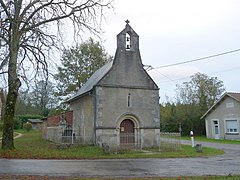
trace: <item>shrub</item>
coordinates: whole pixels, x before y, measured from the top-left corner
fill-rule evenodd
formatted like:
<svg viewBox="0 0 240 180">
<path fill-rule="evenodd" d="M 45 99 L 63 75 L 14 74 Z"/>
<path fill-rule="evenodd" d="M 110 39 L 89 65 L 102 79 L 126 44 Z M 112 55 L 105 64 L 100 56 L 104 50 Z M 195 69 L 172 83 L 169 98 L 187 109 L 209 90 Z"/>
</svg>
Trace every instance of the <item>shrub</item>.
<svg viewBox="0 0 240 180">
<path fill-rule="evenodd" d="M 22 121 L 15 117 L 14 118 L 14 129 L 21 129 L 22 127 Z"/>
<path fill-rule="evenodd" d="M 32 124 L 28 122 L 23 125 L 23 129 L 27 131 L 28 133 L 32 128 Z"/>
</svg>

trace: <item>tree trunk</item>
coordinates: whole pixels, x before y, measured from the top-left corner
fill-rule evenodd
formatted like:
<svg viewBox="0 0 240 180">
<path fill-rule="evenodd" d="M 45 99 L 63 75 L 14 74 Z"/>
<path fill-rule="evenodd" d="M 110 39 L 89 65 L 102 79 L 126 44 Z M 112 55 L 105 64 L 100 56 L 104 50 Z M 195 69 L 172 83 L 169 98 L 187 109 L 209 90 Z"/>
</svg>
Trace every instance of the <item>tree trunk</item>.
<svg viewBox="0 0 240 180">
<path fill-rule="evenodd" d="M 13 135 L 14 127 L 14 118 L 15 106 L 18 94 L 18 92 L 17 94 L 19 83 L 19 79 L 18 81 L 13 83 L 15 84 L 11 86 L 13 87 L 9 87 L 9 91 L 7 97 L 5 109 L 3 128 L 2 146 L 2 149 L 14 149 L 14 139 Z"/>
<path fill-rule="evenodd" d="M 1 112 L 0 124 L 1 123 L 3 122 L 4 110 L 4 108 L 3 108 L 5 104 L 5 95 L 3 90 L 1 90 L 0 94 L 1 92 L 1 96 L 0 99 L 1 97 L 1 102 L 2 104 L 0 108 Z"/>
<path fill-rule="evenodd" d="M 14 149 L 13 136 L 14 121 L 15 107 L 17 101 L 18 95 L 18 91 L 21 85 L 21 83 L 18 77 L 17 76 L 17 56 L 18 52 L 17 43 L 12 43 L 15 44 L 15 48 L 11 48 L 10 53 L 12 55 L 10 55 L 8 71 L 8 91 L 5 108 L 5 112 L 3 118 L 3 130 L 2 145 L 2 149 Z"/>
<path fill-rule="evenodd" d="M 17 71 L 17 64 L 16 66 L 17 58 L 17 51 L 12 54 L 13 55 L 10 59 L 9 62 L 8 81 L 8 91 L 5 108 L 5 112 L 3 118 L 3 130 L 2 145 L 2 149 L 14 149 L 13 135 L 14 125 L 14 121 L 15 107 L 18 96 L 18 91 L 21 85 L 21 83 L 17 76 L 16 69 Z"/>
<path fill-rule="evenodd" d="M 15 107 L 18 96 L 18 91 L 21 85 L 21 83 L 18 77 L 17 72 L 17 64 L 19 45 L 20 38 L 19 29 L 19 21 L 16 19 L 12 20 L 11 24 L 12 26 L 12 31 L 10 36 L 9 51 L 8 75 L 8 92 L 6 100 L 5 111 L 4 117 L 3 120 L 3 130 L 2 145 L 2 149 L 14 149 L 14 138 L 13 134 L 14 128 L 14 123 Z M 16 17 L 18 17 L 19 11 L 16 10 L 15 18 Z"/>
<path fill-rule="evenodd" d="M 16 54 L 11 58 L 16 58 L 9 61 L 8 81 L 8 91 L 5 108 L 5 112 L 3 118 L 3 130 L 2 145 L 2 149 L 14 149 L 13 137 L 14 121 L 15 107 L 18 96 L 18 91 L 21 85 L 21 83 L 17 76 L 16 70 L 17 68 L 16 64 L 17 60 L 17 52 L 15 52 Z"/>
</svg>

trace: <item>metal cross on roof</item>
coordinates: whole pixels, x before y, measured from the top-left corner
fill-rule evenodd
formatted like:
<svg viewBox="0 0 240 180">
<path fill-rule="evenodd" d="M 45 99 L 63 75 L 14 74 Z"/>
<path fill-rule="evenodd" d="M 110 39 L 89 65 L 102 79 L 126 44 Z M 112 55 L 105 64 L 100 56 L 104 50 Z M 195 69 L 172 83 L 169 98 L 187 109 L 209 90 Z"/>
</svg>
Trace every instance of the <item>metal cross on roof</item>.
<svg viewBox="0 0 240 180">
<path fill-rule="evenodd" d="M 125 22 L 128 24 L 131 22 L 127 19 Z"/>
</svg>

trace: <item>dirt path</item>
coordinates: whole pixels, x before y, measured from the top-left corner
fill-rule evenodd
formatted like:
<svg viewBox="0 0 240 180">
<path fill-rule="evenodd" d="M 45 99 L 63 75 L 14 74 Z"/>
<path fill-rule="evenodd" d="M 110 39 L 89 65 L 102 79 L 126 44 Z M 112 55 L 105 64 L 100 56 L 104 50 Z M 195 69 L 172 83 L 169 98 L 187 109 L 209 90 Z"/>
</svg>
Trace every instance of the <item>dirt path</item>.
<svg viewBox="0 0 240 180">
<path fill-rule="evenodd" d="M 15 132 L 17 135 L 13 138 L 15 139 L 20 138 L 23 134 Z M 2 139 L 2 137 L 0 137 L 0 142 Z"/>
</svg>

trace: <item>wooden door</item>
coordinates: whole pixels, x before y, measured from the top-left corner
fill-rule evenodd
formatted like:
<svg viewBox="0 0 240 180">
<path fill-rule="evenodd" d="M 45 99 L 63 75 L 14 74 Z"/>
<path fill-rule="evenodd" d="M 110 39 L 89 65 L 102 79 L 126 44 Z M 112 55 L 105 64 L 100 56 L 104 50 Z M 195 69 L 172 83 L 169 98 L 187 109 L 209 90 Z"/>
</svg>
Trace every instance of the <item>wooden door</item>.
<svg viewBox="0 0 240 180">
<path fill-rule="evenodd" d="M 123 145 L 133 145 L 134 143 L 134 124 L 130 119 L 126 119 L 122 121 L 120 125 L 120 144 Z"/>
</svg>

